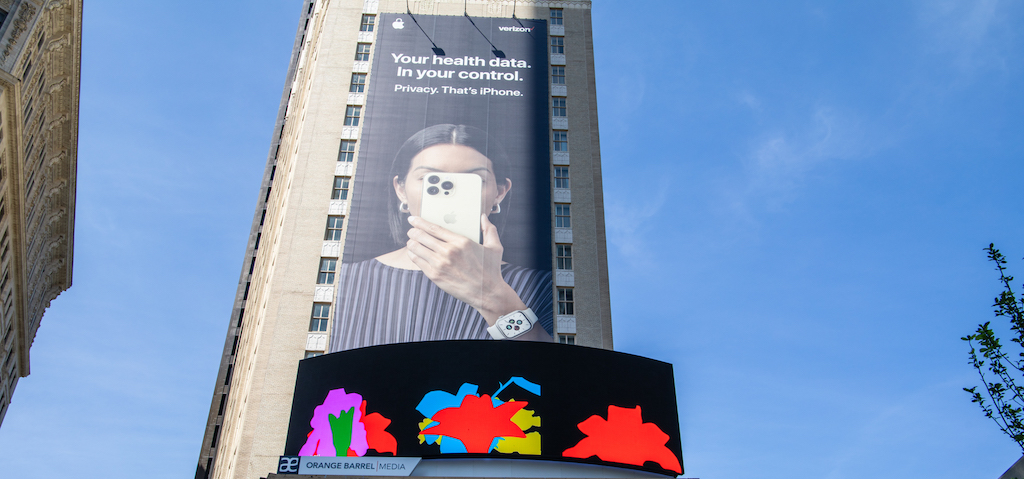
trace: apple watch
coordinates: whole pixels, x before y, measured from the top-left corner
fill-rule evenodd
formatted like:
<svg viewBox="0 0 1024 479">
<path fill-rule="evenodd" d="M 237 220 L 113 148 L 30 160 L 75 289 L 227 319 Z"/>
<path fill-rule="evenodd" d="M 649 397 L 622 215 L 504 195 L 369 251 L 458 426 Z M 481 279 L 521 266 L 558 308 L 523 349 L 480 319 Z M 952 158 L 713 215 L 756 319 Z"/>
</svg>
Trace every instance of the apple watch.
<svg viewBox="0 0 1024 479">
<path fill-rule="evenodd" d="M 518 310 L 499 317 L 495 324 L 487 328 L 488 333 L 495 339 L 511 339 L 519 336 L 531 330 L 538 320 L 536 316 L 532 310 L 528 308 L 523 310 Z"/>
</svg>

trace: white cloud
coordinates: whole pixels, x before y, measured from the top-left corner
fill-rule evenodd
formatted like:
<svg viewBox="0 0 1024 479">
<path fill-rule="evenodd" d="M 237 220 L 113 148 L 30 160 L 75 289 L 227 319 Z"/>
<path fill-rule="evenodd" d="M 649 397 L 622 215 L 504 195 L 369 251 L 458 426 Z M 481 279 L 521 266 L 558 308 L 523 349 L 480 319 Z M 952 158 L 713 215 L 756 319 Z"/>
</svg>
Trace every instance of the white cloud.
<svg viewBox="0 0 1024 479">
<path fill-rule="evenodd" d="M 606 222 L 607 234 L 610 244 L 617 249 L 632 267 L 639 268 L 652 266 L 654 261 L 653 248 L 649 247 L 652 219 L 659 215 L 668 198 L 669 182 L 667 178 L 662 178 L 657 185 L 650 185 L 639 191 L 625 195 L 606 196 Z"/>
<path fill-rule="evenodd" d="M 793 200 L 812 172 L 834 161 L 862 156 L 880 146 L 877 138 L 869 139 L 858 121 L 829 107 L 819 106 L 811 114 L 805 125 L 767 132 L 755 141 L 746 159 L 745 178 L 732 192 L 732 205 L 744 213 L 753 205 L 762 205 L 772 208 L 777 208 Z"/>
<path fill-rule="evenodd" d="M 953 67 L 965 73 L 980 69 L 992 68 L 1003 70 L 1007 66 L 1005 49 L 1011 45 L 1014 40 L 1014 35 L 1006 35 L 1008 25 L 1004 20 L 1013 16 L 1006 13 L 1007 3 L 999 0 L 925 0 L 919 3 L 920 18 L 932 53 L 946 57 Z"/>
<path fill-rule="evenodd" d="M 748 90 L 742 90 L 737 96 L 737 101 L 741 104 L 747 107 L 756 112 L 761 110 L 761 102 L 753 93 Z"/>
</svg>

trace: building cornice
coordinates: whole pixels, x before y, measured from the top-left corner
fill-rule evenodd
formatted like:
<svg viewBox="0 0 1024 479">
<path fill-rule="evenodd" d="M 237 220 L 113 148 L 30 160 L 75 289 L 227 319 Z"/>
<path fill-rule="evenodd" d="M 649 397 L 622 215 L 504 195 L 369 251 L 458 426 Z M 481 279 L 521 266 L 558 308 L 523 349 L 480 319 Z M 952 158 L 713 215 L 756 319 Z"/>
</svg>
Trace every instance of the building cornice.
<svg viewBox="0 0 1024 479">
<path fill-rule="evenodd" d="M 11 274 L 13 292 L 12 299 L 14 303 L 11 320 L 14 326 L 18 363 L 18 375 L 22 377 L 27 376 L 30 371 L 28 348 L 29 344 L 25 318 L 25 293 L 27 282 L 27 275 L 24 258 L 25 245 L 24 238 L 24 196 L 23 157 L 22 150 L 23 120 L 20 115 L 21 105 L 20 101 L 21 95 L 20 80 L 0 69 L 0 86 L 4 91 L 3 113 L 5 118 L 4 123 L 7 127 L 4 137 L 6 153 L 5 165 L 7 182 L 4 200 L 12 213 L 10 217 L 11 251 Z"/>
</svg>

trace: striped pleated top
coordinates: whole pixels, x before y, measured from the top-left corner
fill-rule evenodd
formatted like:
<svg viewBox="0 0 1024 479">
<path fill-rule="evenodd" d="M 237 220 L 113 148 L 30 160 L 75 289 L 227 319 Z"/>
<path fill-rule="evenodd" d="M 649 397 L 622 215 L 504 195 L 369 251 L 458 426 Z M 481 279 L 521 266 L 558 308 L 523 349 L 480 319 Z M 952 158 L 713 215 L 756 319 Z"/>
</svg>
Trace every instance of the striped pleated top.
<svg viewBox="0 0 1024 479">
<path fill-rule="evenodd" d="M 422 271 L 396 268 L 385 265 L 374 258 L 363 262 L 340 265 L 337 282 L 337 298 L 329 352 L 333 352 L 375 345 L 419 341 L 467 339 L 491 339 L 486 331 L 487 323 L 475 309 L 438 288 Z M 553 328 L 552 283 L 551 272 L 507 265 L 502 265 L 502 276 L 526 305 L 534 311 L 544 329 L 550 334 Z"/>
</svg>

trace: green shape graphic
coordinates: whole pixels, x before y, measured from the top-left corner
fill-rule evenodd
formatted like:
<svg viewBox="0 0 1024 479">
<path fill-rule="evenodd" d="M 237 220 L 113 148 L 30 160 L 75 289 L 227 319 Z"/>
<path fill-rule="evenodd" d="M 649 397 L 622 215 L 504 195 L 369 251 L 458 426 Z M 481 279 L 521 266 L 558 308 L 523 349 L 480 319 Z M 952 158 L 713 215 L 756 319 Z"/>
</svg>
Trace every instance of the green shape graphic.
<svg viewBox="0 0 1024 479">
<path fill-rule="evenodd" d="M 346 411 L 342 411 L 338 417 L 328 413 L 328 418 L 332 432 L 334 445 L 337 456 L 342 457 L 347 456 L 351 443 L 352 432 L 354 416 L 354 408 L 351 408 Z"/>
</svg>

